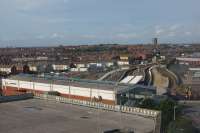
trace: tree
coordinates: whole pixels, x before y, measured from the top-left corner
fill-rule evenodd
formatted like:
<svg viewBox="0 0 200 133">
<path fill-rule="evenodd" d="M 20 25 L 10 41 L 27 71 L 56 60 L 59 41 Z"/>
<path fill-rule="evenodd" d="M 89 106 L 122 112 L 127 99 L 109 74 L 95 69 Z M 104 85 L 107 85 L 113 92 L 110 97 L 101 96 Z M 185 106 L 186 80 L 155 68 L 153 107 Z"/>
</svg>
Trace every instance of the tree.
<svg viewBox="0 0 200 133">
<path fill-rule="evenodd" d="M 148 98 L 143 100 L 141 105 L 139 106 L 142 108 L 155 109 L 156 108 L 156 104 L 153 99 Z"/>
<path fill-rule="evenodd" d="M 48 73 L 53 71 L 53 66 L 50 64 L 48 64 L 45 69 L 45 72 Z"/>
<path fill-rule="evenodd" d="M 70 63 L 70 68 L 76 68 L 76 65 L 74 63 Z"/>
<path fill-rule="evenodd" d="M 12 66 L 11 70 L 11 74 L 17 74 L 17 69 L 15 65 L 13 66 Z"/>
<path fill-rule="evenodd" d="M 166 130 L 167 127 L 170 122 L 173 118 L 174 110 L 175 105 L 176 107 L 176 102 L 171 99 L 167 99 L 162 101 L 161 101 L 158 108 L 161 112 L 162 110 L 162 126 L 161 126 L 163 130 Z"/>
<path fill-rule="evenodd" d="M 24 65 L 23 68 L 23 73 L 27 73 L 25 74 L 30 73 L 30 69 L 28 65 Z"/>
</svg>

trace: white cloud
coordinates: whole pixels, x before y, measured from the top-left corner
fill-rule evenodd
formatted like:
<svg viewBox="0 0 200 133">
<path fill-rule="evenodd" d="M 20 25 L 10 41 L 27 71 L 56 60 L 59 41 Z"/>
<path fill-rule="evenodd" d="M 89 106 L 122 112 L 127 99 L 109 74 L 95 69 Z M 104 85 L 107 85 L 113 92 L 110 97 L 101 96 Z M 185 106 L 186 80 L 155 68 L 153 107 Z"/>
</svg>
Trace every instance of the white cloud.
<svg viewBox="0 0 200 133">
<path fill-rule="evenodd" d="M 50 23 L 62 23 L 74 21 L 72 19 L 66 18 L 47 18 L 44 20 Z"/>
<path fill-rule="evenodd" d="M 59 4 L 62 5 L 70 2 L 68 1 L 70 0 L 14 0 L 14 4 L 17 9 L 19 10 L 26 11 L 37 10 L 48 9 L 49 6 L 54 7 Z"/>
<path fill-rule="evenodd" d="M 158 35 L 162 35 L 160 34 L 164 33 L 164 29 L 156 29 L 155 34 Z"/>
<path fill-rule="evenodd" d="M 172 37 L 176 36 L 176 33 L 172 31 L 167 34 L 169 35 L 167 36 Z"/>
<path fill-rule="evenodd" d="M 155 28 L 155 34 L 156 36 L 160 36 L 161 34 L 165 32 L 165 29 L 162 27 L 158 25 L 156 25 Z"/>
<path fill-rule="evenodd" d="M 54 33 L 49 37 L 52 38 L 63 38 L 65 36 L 63 35 L 58 33 Z"/>
<path fill-rule="evenodd" d="M 35 39 L 43 39 L 47 37 L 43 35 L 39 35 L 35 37 L 37 38 Z"/>
<path fill-rule="evenodd" d="M 182 32 L 183 28 L 182 29 L 182 25 L 178 24 L 173 24 L 175 25 L 163 26 L 155 26 L 155 35 L 158 36 L 166 36 L 173 37 Z"/>
<path fill-rule="evenodd" d="M 186 30 L 185 35 L 189 35 L 188 36 L 192 34 L 191 32 L 187 31 Z"/>
<path fill-rule="evenodd" d="M 169 30 L 173 31 L 177 30 L 182 27 L 180 24 L 174 24 L 176 25 L 171 25 L 169 28 Z"/>
<path fill-rule="evenodd" d="M 19 10 L 24 10 L 25 11 L 39 8 L 39 7 L 43 6 L 48 3 L 48 0 L 15 0 L 16 5 Z"/>
<path fill-rule="evenodd" d="M 116 35 L 117 38 L 126 39 L 130 39 L 137 38 L 139 36 L 137 34 L 133 33 L 120 33 Z"/>
<path fill-rule="evenodd" d="M 58 33 L 53 33 L 51 37 L 54 38 L 55 38 L 59 37 Z"/>
<path fill-rule="evenodd" d="M 95 35 L 83 35 L 80 37 L 87 39 L 96 39 L 98 37 Z"/>
</svg>

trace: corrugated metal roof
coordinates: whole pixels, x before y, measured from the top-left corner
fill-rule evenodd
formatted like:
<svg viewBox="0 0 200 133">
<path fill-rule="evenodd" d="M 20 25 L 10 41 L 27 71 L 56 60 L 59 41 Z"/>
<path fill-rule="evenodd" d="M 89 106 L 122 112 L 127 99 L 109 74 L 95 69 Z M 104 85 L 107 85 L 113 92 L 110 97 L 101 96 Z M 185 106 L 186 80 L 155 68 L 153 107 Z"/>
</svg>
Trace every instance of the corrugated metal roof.
<svg viewBox="0 0 200 133">
<path fill-rule="evenodd" d="M 185 57 L 179 57 L 181 58 L 176 58 L 177 60 L 182 61 L 200 61 L 200 58 L 191 58 L 187 57 L 183 58 Z"/>
<path fill-rule="evenodd" d="M 156 89 L 148 86 L 138 85 L 122 84 L 117 82 L 108 81 L 104 81 L 92 80 L 82 79 L 70 78 L 62 76 L 52 76 L 47 74 L 47 75 L 42 76 L 26 74 L 20 74 L 18 75 L 12 76 L 7 79 L 11 79 L 16 80 L 29 81 L 36 82 L 47 83 L 51 83 L 59 85 L 68 85 L 80 87 L 90 88 L 97 89 L 108 90 L 115 91 L 118 93 L 125 92 L 129 90 L 133 90 L 137 88 L 144 88 L 140 91 L 144 91 L 142 90 L 145 89 L 145 91 Z"/>
<path fill-rule="evenodd" d="M 24 74 L 20 74 L 18 75 L 12 76 L 8 79 L 12 79 L 26 81 L 38 82 L 45 83 L 50 83 L 60 85 L 69 85 L 79 87 L 92 88 L 96 89 L 111 90 L 119 90 L 127 88 L 131 88 L 131 86 L 127 85 L 120 84 L 120 85 L 114 82 L 108 82 L 92 80 L 80 79 L 73 78 L 69 78 L 61 76 L 52 76 L 48 75 L 40 76 L 30 75 Z"/>
</svg>

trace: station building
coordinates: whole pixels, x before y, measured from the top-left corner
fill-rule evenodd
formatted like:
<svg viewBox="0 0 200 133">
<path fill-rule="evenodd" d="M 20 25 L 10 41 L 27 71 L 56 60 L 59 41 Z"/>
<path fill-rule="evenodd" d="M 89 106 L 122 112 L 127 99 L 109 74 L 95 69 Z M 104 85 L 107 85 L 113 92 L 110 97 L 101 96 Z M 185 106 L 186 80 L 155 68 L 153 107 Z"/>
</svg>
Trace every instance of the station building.
<svg viewBox="0 0 200 133">
<path fill-rule="evenodd" d="M 50 92 L 58 92 L 60 96 L 66 97 L 71 99 L 75 99 L 91 101 L 95 100 L 96 101 L 108 104 L 123 104 L 121 103 L 127 101 L 128 98 L 140 98 L 149 95 L 147 96 L 152 96 L 156 94 L 155 89 L 140 85 L 133 85 L 107 81 L 100 81 L 92 80 L 80 79 L 61 77 L 58 76 L 42 75 L 43 76 L 24 74 L 18 74 L 20 75 L 11 76 L 5 79 L 2 79 L 2 91 L 4 95 L 15 95 L 17 94 L 30 92 L 35 93 L 39 93 L 44 94 Z"/>
</svg>

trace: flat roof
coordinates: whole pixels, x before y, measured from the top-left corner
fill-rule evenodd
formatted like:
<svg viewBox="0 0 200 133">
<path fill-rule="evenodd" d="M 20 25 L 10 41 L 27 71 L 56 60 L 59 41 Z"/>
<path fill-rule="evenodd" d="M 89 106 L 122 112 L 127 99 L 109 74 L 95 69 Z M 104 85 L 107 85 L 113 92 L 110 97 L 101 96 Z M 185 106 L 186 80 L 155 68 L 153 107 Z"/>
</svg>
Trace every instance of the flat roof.
<svg viewBox="0 0 200 133">
<path fill-rule="evenodd" d="M 57 103 L 43 100 L 35 99 L 30 99 L 28 100 L 11 102 L 5 103 L 1 103 L 0 116 L 1 121 L 0 122 L 0 126 L 1 132 L 12 133 L 17 133 L 15 132 L 24 133 L 43 133 L 48 131 L 48 133 L 94 133 L 98 132 L 101 133 L 106 130 L 117 129 L 124 129 L 122 128 L 130 129 L 134 129 L 135 133 L 140 133 L 151 132 L 154 128 L 154 119 L 145 118 L 140 116 L 129 114 L 124 113 L 101 110 L 68 104 Z"/>
<path fill-rule="evenodd" d="M 107 81 L 92 80 L 84 79 L 70 78 L 62 76 L 57 76 L 45 75 L 41 76 L 28 74 L 17 74 L 19 75 L 11 76 L 7 79 L 19 80 L 24 81 L 29 81 L 43 83 L 52 83 L 58 85 L 68 85 L 72 86 L 90 88 L 106 90 L 115 91 L 118 93 L 127 92 L 128 90 L 132 90 L 145 91 L 153 92 L 155 89 L 155 88 L 151 86 L 147 86 L 136 84 L 135 85 L 131 84 L 126 84 L 117 82 Z M 142 88 L 144 89 L 141 89 Z"/>
<path fill-rule="evenodd" d="M 200 71 L 200 68 L 189 68 L 190 71 Z"/>
<path fill-rule="evenodd" d="M 129 88 L 131 88 L 134 86 L 123 84 L 119 84 L 116 82 L 104 81 L 90 80 L 82 79 L 70 78 L 62 76 L 56 76 L 46 75 L 40 76 L 36 75 L 24 74 L 18 74 L 20 75 L 11 76 L 7 79 L 19 80 L 24 81 L 29 81 L 43 83 L 51 83 L 59 85 L 68 85 L 80 87 L 91 88 L 107 90 L 121 90 Z"/>
<path fill-rule="evenodd" d="M 200 61 L 200 60 L 199 56 L 198 58 L 193 57 L 195 58 L 191 57 L 178 57 L 175 59 L 182 61 Z"/>
</svg>

